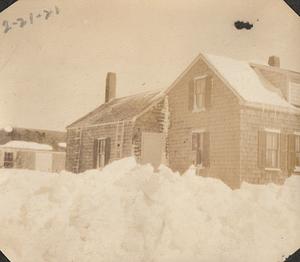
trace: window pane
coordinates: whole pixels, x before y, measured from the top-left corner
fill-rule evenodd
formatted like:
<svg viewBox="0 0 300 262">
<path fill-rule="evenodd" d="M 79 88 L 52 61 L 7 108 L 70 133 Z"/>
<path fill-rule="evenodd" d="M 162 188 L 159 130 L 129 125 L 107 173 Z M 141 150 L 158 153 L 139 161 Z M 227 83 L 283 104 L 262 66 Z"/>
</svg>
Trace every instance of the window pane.
<svg viewBox="0 0 300 262">
<path fill-rule="evenodd" d="M 202 163 L 202 157 L 203 139 L 203 132 L 195 133 L 196 132 L 192 133 L 192 148 L 195 159 L 195 164 L 197 165 L 201 165 Z"/>
<path fill-rule="evenodd" d="M 104 151 L 104 146 L 105 140 L 101 139 L 99 140 L 98 141 L 98 154 L 102 154 Z"/>
<path fill-rule="evenodd" d="M 267 162 L 267 167 L 271 167 L 272 165 L 272 151 L 271 150 L 267 150 L 267 154 L 266 158 Z"/>
<path fill-rule="evenodd" d="M 267 133 L 266 154 L 266 167 L 273 168 L 278 168 L 279 164 L 279 134 L 277 133 Z"/>
<path fill-rule="evenodd" d="M 273 134 L 273 149 L 277 149 L 278 147 L 278 135 L 277 134 Z"/>
<path fill-rule="evenodd" d="M 13 162 L 4 162 L 4 168 L 13 168 Z"/>
<path fill-rule="evenodd" d="M 277 167 L 277 151 L 272 151 L 272 160 L 271 167 Z"/>
<path fill-rule="evenodd" d="M 199 79 L 195 80 L 194 98 L 195 103 L 195 107 L 198 109 L 200 109 L 204 107 L 205 94 L 206 78 L 202 78 L 204 79 Z"/>
<path fill-rule="evenodd" d="M 202 79 L 197 79 L 195 82 L 195 90 L 196 88 L 195 93 L 197 94 L 204 93 L 205 91 L 205 87 L 206 79 L 204 78 Z"/>
<path fill-rule="evenodd" d="M 198 94 L 197 96 L 196 94 L 196 105 L 198 109 L 203 108 L 204 104 L 203 103 L 203 95 L 202 94 Z"/>
<path fill-rule="evenodd" d="M 4 159 L 4 161 L 13 161 L 13 153 L 11 152 L 5 152 Z"/>
<path fill-rule="evenodd" d="M 273 148 L 272 147 L 272 139 L 271 134 L 268 133 L 267 136 L 267 149 Z"/>
<path fill-rule="evenodd" d="M 202 162 L 202 153 L 200 149 L 198 149 L 196 153 L 196 165 L 200 165 Z"/>
<path fill-rule="evenodd" d="M 98 142 L 98 148 L 97 163 L 97 167 L 104 167 L 105 163 L 105 139 L 99 139 Z"/>
</svg>

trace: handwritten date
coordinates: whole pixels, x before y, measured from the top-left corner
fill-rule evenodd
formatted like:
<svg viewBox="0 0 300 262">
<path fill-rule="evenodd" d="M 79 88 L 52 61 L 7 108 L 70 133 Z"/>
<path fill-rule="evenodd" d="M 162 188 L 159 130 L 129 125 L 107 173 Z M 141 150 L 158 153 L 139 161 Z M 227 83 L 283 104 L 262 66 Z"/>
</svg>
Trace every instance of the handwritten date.
<svg viewBox="0 0 300 262">
<path fill-rule="evenodd" d="M 45 9 L 40 12 L 37 14 L 30 13 L 28 17 L 28 20 L 24 18 L 20 17 L 18 18 L 14 21 L 10 23 L 9 21 L 5 20 L 2 22 L 2 26 L 4 27 L 3 33 L 7 33 L 13 29 L 15 27 L 23 28 L 24 27 L 28 24 L 33 24 L 36 19 L 40 19 L 43 18 L 46 20 L 48 20 L 51 16 L 55 15 L 59 15 L 60 11 L 60 9 L 59 8 L 55 6 L 54 10 L 47 10 Z"/>
</svg>

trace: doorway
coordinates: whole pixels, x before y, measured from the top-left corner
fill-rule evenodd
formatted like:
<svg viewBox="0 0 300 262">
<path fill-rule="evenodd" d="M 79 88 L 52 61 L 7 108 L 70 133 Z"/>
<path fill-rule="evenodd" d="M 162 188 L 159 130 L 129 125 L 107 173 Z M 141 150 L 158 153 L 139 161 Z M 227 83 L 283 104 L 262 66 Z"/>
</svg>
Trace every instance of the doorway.
<svg viewBox="0 0 300 262">
<path fill-rule="evenodd" d="M 141 162 L 142 164 L 146 164 L 150 163 L 154 168 L 157 168 L 161 163 L 162 159 L 163 139 L 163 135 L 162 133 L 148 132 L 142 132 L 141 154 Z"/>
</svg>

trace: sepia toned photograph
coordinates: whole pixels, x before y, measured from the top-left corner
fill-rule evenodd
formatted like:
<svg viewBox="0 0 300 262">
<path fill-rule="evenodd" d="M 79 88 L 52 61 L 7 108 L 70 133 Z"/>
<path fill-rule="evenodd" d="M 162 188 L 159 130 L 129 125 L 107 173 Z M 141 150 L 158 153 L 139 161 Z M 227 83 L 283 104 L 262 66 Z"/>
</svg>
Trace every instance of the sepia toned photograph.
<svg viewBox="0 0 300 262">
<path fill-rule="evenodd" d="M 300 262 L 300 6 L 299 0 L 226 0 L 222 1 L 192 0 L 185 1 L 175 0 L 72 0 L 0 0 L 0 262 L 218 262 Z"/>
</svg>

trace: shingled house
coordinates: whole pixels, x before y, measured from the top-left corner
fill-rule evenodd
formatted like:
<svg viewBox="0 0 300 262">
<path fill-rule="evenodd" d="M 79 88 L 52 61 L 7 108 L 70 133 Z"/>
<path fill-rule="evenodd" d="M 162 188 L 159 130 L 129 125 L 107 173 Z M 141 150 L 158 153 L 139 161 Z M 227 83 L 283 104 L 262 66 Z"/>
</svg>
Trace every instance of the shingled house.
<svg viewBox="0 0 300 262">
<path fill-rule="evenodd" d="M 242 181 L 262 184 L 270 182 L 281 183 L 291 174 L 300 172 L 300 73 L 280 68 L 279 57 L 270 57 L 268 65 L 250 63 L 217 56 L 200 54 L 170 86 L 160 92 L 152 92 L 121 98 L 115 98 L 116 88 L 116 75 L 110 72 L 107 77 L 105 103 L 87 115 L 67 127 L 67 150 L 66 169 L 77 173 L 92 168 L 100 168 L 114 160 L 134 155 L 140 163 L 152 163 L 155 167 L 160 163 L 164 163 L 174 170 L 183 172 L 193 164 L 200 175 L 220 178 L 232 188 L 238 188 Z"/>
</svg>

